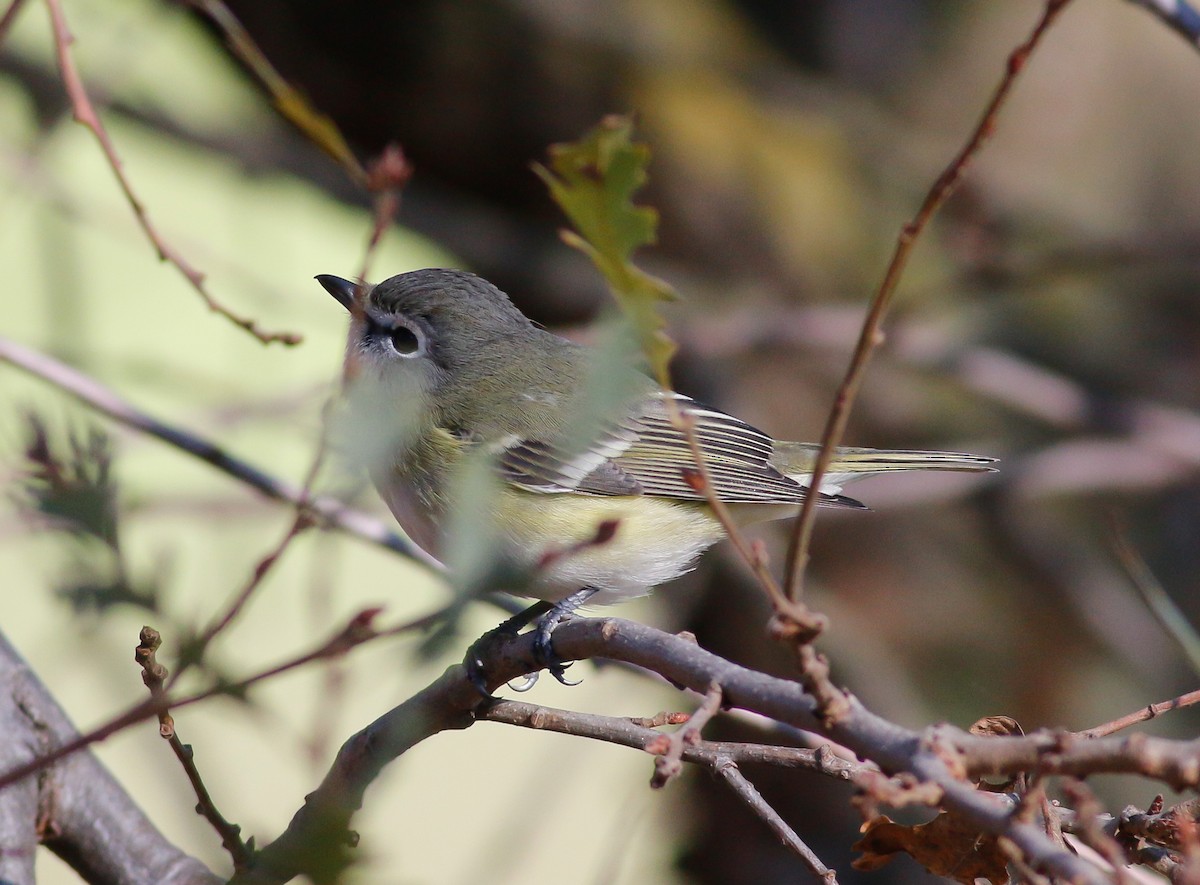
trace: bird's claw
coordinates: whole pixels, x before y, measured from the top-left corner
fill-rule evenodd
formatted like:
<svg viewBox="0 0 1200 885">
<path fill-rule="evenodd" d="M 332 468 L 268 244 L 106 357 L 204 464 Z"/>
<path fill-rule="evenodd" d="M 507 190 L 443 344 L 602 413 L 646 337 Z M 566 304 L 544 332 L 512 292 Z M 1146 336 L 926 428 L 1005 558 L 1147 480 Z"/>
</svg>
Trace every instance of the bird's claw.
<svg viewBox="0 0 1200 885">
<path fill-rule="evenodd" d="M 565 678 L 565 672 L 572 662 L 561 660 L 553 648 L 552 634 L 561 621 L 570 617 L 581 605 L 598 592 L 596 588 L 585 587 L 554 604 L 540 602 L 515 615 L 477 639 L 469 648 L 464 662 L 467 678 L 486 700 L 496 699 L 488 690 L 484 661 L 490 657 L 496 643 L 510 640 L 517 635 L 522 627 L 537 618 L 532 647 L 534 661 L 539 668 L 545 668 L 561 684 L 572 687 L 581 683 Z M 532 673 L 517 687 L 509 686 L 515 691 L 528 691 L 536 682 L 538 674 Z"/>
<path fill-rule="evenodd" d="M 511 691 L 521 693 L 527 692 L 532 689 L 537 683 L 540 673 L 536 671 L 525 675 L 519 684 L 514 684 L 511 680 L 507 685 Z"/>
<path fill-rule="evenodd" d="M 549 625 L 542 623 L 536 628 L 532 650 L 535 663 L 544 668 L 561 684 L 568 686 L 575 686 L 580 684 L 583 680 L 573 681 L 565 678 L 565 672 L 574 662 L 561 660 L 554 649 L 552 639 L 553 628 L 556 624 Z"/>
</svg>

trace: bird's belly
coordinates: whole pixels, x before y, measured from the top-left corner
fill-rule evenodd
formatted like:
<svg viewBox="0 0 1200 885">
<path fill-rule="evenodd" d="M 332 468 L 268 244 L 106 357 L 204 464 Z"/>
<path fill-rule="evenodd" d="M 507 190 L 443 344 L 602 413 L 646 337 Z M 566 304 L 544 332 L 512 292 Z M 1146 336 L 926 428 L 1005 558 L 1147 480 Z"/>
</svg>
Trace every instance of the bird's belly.
<svg viewBox="0 0 1200 885">
<path fill-rule="evenodd" d="M 600 592 L 590 601 L 602 605 L 646 594 L 652 588 L 690 570 L 700 553 L 725 534 L 707 506 L 698 502 L 682 502 L 650 497 L 596 497 L 562 494 L 540 494 L 509 488 L 499 494 L 497 520 L 503 539 L 504 555 L 520 568 L 537 575 L 521 594 L 549 601 L 557 601 L 582 587 L 595 587 Z M 592 544 L 601 525 L 611 519 L 617 523 L 611 539 Z"/>
</svg>

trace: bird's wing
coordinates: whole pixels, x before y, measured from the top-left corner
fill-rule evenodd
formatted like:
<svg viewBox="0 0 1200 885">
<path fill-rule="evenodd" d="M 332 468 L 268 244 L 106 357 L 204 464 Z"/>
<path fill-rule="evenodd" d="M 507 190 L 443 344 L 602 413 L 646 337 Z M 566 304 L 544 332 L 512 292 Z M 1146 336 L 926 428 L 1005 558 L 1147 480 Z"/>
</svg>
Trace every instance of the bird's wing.
<svg viewBox="0 0 1200 885">
<path fill-rule="evenodd" d="M 677 406 L 691 417 L 713 491 L 724 503 L 802 503 L 808 489 L 770 465 L 774 442 L 769 436 L 733 416 L 702 406 L 679 394 L 654 394 L 621 419 L 607 423 L 583 453 L 570 453 L 552 439 L 513 439 L 499 454 L 499 466 L 507 481 L 526 490 L 543 493 L 570 493 L 596 495 L 640 495 L 698 501 L 706 498 L 685 479 L 686 472 L 695 469 L 695 460 L 686 436 L 673 425 L 666 398 L 673 398 Z M 820 505 L 863 508 L 859 501 L 839 495 L 821 494 Z"/>
</svg>

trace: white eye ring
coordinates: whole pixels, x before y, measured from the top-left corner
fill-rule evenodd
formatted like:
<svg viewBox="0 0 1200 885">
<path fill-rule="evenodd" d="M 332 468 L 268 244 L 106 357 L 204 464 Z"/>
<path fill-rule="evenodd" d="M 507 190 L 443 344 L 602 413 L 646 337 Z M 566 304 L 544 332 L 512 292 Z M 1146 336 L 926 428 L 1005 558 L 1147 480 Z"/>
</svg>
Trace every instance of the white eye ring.
<svg viewBox="0 0 1200 885">
<path fill-rule="evenodd" d="M 390 349 L 398 356 L 408 358 L 419 356 L 424 352 L 424 342 L 423 335 L 417 330 L 407 324 L 400 323 L 390 330 L 386 331 L 384 336 Z"/>
</svg>

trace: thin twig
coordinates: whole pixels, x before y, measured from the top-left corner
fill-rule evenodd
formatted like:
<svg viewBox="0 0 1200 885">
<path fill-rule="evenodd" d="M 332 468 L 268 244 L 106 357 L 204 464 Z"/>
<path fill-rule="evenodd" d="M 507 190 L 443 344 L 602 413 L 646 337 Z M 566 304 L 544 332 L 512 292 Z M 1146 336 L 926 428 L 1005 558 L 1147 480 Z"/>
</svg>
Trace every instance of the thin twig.
<svg viewBox="0 0 1200 885">
<path fill-rule="evenodd" d="M 1111 536 L 1115 552 L 1134 587 L 1163 629 L 1183 653 L 1196 674 L 1200 676 L 1200 634 L 1158 581 L 1146 562 L 1129 540 L 1127 528 L 1113 515 Z"/>
<path fill-rule="evenodd" d="M 375 195 L 372 227 L 364 253 L 358 279 L 364 282 L 368 277 L 371 262 L 387 230 L 395 220 L 400 208 L 400 197 L 404 187 L 413 175 L 413 169 L 399 144 L 389 143 L 372 163 L 367 173 L 365 183 L 369 191 Z"/>
<path fill-rule="evenodd" d="M 192 747 L 182 743 L 169 710 L 166 692 L 167 668 L 157 661 L 156 653 L 161 644 L 161 634 L 149 627 L 142 627 L 135 656 L 143 672 L 143 680 L 153 699 L 162 704 L 158 714 L 161 736 L 167 741 L 189 780 L 197 797 L 196 811 L 208 821 L 218 835 L 224 848 L 230 855 L 235 871 L 247 867 L 252 859 L 252 852 L 240 836 L 241 828 L 227 820 L 217 808 L 203 780 L 195 761 Z"/>
<path fill-rule="evenodd" d="M 669 396 L 664 399 L 670 421 L 675 428 L 683 434 L 692 454 L 694 465 L 694 472 L 685 473 L 684 479 L 697 491 L 704 496 L 737 553 L 750 568 L 767 595 L 776 611 L 788 608 L 788 600 L 768 567 L 764 552 L 756 549 L 742 534 L 728 507 L 715 492 L 711 482 L 703 450 L 697 437 L 694 416 L 680 409 L 675 398 Z"/>
<path fill-rule="evenodd" d="M 715 680 L 709 687 L 702 704 L 679 729 L 672 733 L 656 735 L 645 747 L 646 751 L 656 755 L 654 773 L 650 782 L 651 787 L 657 789 L 664 787 L 669 781 L 681 773 L 684 748 L 688 746 L 694 746 L 700 742 L 702 729 L 721 709 L 723 691 Z"/>
<path fill-rule="evenodd" d="M 206 16 L 221 33 L 230 51 L 258 81 L 270 96 L 277 111 L 313 143 L 338 163 L 356 184 L 363 185 L 367 183 L 368 175 L 351 150 L 333 120 L 317 111 L 302 93 L 294 87 L 278 72 L 229 8 L 220 0 L 182 0 L 189 6 Z"/>
<path fill-rule="evenodd" d="M 189 644 L 188 653 L 168 682 L 167 687 L 173 687 L 188 669 L 199 662 L 210 644 L 241 612 L 251 597 L 280 560 L 295 538 L 307 527 L 311 525 L 311 519 L 301 503 L 296 516 L 281 539 L 272 550 L 256 563 L 251 575 L 234 596 L 221 614 L 214 618 L 194 642 Z M 301 495 L 307 495 L 307 487 Z"/>
<path fill-rule="evenodd" d="M 777 836 L 782 844 L 802 860 L 812 873 L 829 885 L 837 885 L 836 873 L 827 867 L 814 852 L 810 849 L 781 816 L 763 797 L 750 781 L 743 775 L 738 766 L 732 759 L 722 759 L 714 766 L 714 770 L 751 810 L 760 817 Z"/>
<path fill-rule="evenodd" d="M 305 501 L 302 489 L 248 464 L 199 434 L 166 423 L 140 410 L 97 381 L 46 355 L 0 336 L 0 359 L 64 391 L 91 408 L 128 427 L 154 437 L 199 459 L 254 488 L 270 499 L 298 505 Z M 329 497 L 317 497 L 308 502 L 309 509 L 324 522 L 346 533 L 391 550 L 440 573 L 445 569 L 437 560 L 387 527 L 384 523 Z"/>
<path fill-rule="evenodd" d="M 442 610 L 379 632 L 372 625 L 381 609 L 369 608 L 358 613 L 333 637 L 311 650 L 234 683 L 221 683 L 176 699 L 167 697 L 151 698 L 133 706 L 94 729 L 26 763 L 0 774 L 0 789 L 42 769 L 63 758 L 101 741 L 131 726 L 157 716 L 163 709 L 180 709 L 220 695 L 240 696 L 259 683 L 313 662 L 342 656 L 355 647 L 376 639 L 427 628 L 445 616 Z"/>
<path fill-rule="evenodd" d="M 1014 84 L 1043 35 L 1070 0 L 1047 0 L 1045 10 L 1028 38 L 1010 54 L 1005 73 L 967 142 L 934 183 L 917 213 L 900 231 L 892 258 L 866 317 L 847 373 L 838 390 L 821 439 L 821 449 L 813 469 L 809 487 L 817 491 L 844 433 L 852 407 L 873 352 L 883 341 L 882 322 L 915 244 L 937 211 L 954 191 L 974 157 L 994 131 L 998 115 Z M 799 599 L 803 593 L 803 577 L 807 564 L 818 495 L 812 494 L 806 497 L 795 523 L 787 554 L 784 586 L 788 599 Z"/>
<path fill-rule="evenodd" d="M 1103 737 L 1129 727 L 1155 718 L 1167 712 L 1191 706 L 1200 703 L 1200 688 L 1169 700 L 1149 705 L 1106 723 L 1078 732 L 1079 736 L 1087 738 Z"/>
<path fill-rule="evenodd" d="M 6 38 L 8 33 L 16 19 L 26 0 L 13 0 L 0 18 L 0 45 Z"/>
<path fill-rule="evenodd" d="M 765 551 L 761 544 L 747 542 L 725 504 L 716 494 L 709 477 L 702 448 L 697 437 L 694 417 L 679 408 L 674 398 L 667 398 L 667 409 L 671 422 L 684 436 L 692 452 L 695 470 L 685 471 L 684 478 L 695 489 L 703 495 L 739 555 L 749 566 L 771 602 L 774 614 L 770 626 L 770 634 L 776 640 L 787 643 L 794 649 L 804 684 L 820 702 L 824 720 L 831 721 L 846 713 L 847 706 L 845 693 L 832 683 L 828 661 L 811 645 L 827 625 L 827 618 L 809 609 L 801 600 L 788 598 L 769 570 Z M 805 497 L 817 497 L 815 492 Z"/>
<path fill-rule="evenodd" d="M 652 753 L 655 739 L 663 736 L 642 720 L 558 709 L 507 699 L 495 699 L 476 709 L 476 719 L 603 741 Z M 841 780 L 853 780 L 866 771 L 875 770 L 873 765 L 840 758 L 824 746 L 816 750 L 767 744 L 704 740 L 682 746 L 682 761 L 713 767 L 722 758 L 741 764 L 752 763 L 811 771 Z M 666 719 L 656 723 L 660 725 L 671 724 L 674 720 Z"/>
<path fill-rule="evenodd" d="M 200 636 L 192 651 L 192 657 L 188 663 L 196 662 L 211 642 L 238 616 L 250 599 L 298 536 L 313 525 L 313 514 L 310 508 L 313 488 L 328 451 L 329 426 L 328 415 L 332 400 L 328 400 L 322 411 L 321 430 L 315 451 L 299 492 L 294 519 L 280 541 L 256 565 L 250 577 L 231 601 L 224 612 L 211 623 Z M 176 678 L 184 671 L 185 667 L 180 667 L 176 674 Z"/>
<path fill-rule="evenodd" d="M 1100 822 L 1100 817 L 1104 811 L 1103 806 L 1092 791 L 1083 781 L 1072 778 L 1065 778 L 1061 785 L 1064 793 L 1073 803 L 1076 813 L 1076 825 L 1073 832 L 1104 859 L 1112 868 L 1117 885 L 1134 885 L 1134 881 L 1126 868 L 1129 861 L 1117 840 L 1105 831 Z"/>
<path fill-rule="evenodd" d="M 291 345 L 299 344 L 303 337 L 295 333 L 264 331 L 255 320 L 236 314 L 211 295 L 206 287 L 204 273 L 193 267 L 160 234 L 150 221 L 146 208 L 133 189 L 114 144 L 89 98 L 73 59 L 70 48 L 74 39 L 69 29 L 59 0 L 44 0 L 50 15 L 56 55 L 64 86 L 72 106 L 75 120 L 92 132 L 116 177 L 118 183 L 140 226 L 161 260 L 174 265 L 203 300 L 208 309 L 224 317 L 265 344 L 276 342 Z"/>
</svg>

